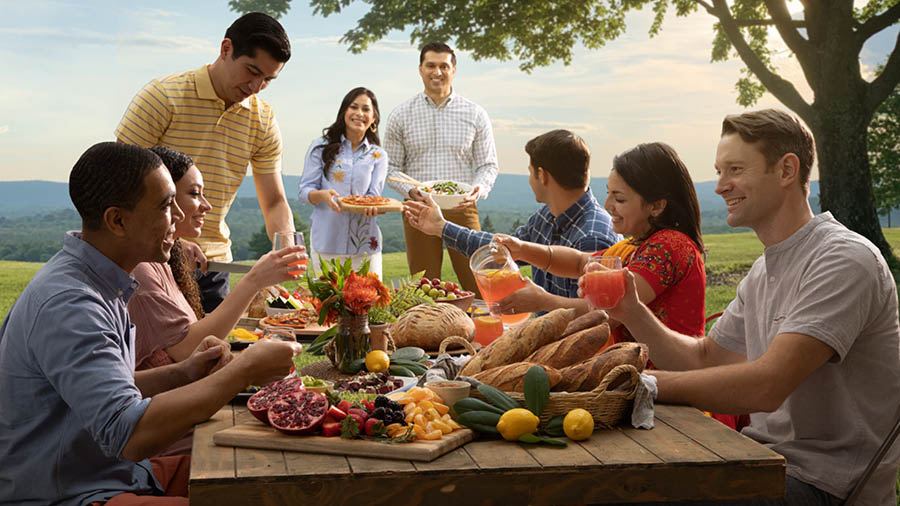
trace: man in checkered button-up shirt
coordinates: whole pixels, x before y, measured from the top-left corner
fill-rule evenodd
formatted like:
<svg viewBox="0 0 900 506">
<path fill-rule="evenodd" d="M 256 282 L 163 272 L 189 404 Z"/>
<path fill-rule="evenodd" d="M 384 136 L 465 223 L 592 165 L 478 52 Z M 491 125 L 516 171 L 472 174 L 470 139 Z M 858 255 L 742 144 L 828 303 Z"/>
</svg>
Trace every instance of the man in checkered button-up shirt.
<svg viewBox="0 0 900 506">
<path fill-rule="evenodd" d="M 490 119 L 482 107 L 456 93 L 451 86 L 456 69 L 456 59 L 451 47 L 441 43 L 429 43 L 420 52 L 419 72 L 425 89 L 393 110 L 388 119 L 384 143 L 389 158 L 388 177 L 402 171 L 418 181 L 447 180 L 471 184 L 476 188 L 457 208 L 445 211 L 446 220 L 480 231 L 476 200 L 487 197 L 499 171 Z M 427 278 L 440 277 L 443 246 L 439 239 L 422 234 L 404 221 L 408 261 L 410 272 L 425 271 Z M 478 292 L 466 258 L 457 252 L 450 250 L 450 257 L 460 283 L 465 289 Z M 420 192 L 412 185 L 394 182 L 389 180 L 390 186 L 403 196 L 418 199 L 422 198 Z"/>
<path fill-rule="evenodd" d="M 529 181 L 537 201 L 546 204 L 512 235 L 520 240 L 546 245 L 563 245 L 591 253 L 605 249 L 622 239 L 614 232 L 610 216 L 595 199 L 589 187 L 589 149 L 581 138 L 568 130 L 554 130 L 530 140 L 524 147 L 530 158 Z M 501 306 L 515 308 L 515 312 L 544 311 L 551 307 L 574 307 L 580 311 L 587 311 L 587 302 L 577 296 L 577 280 L 555 276 L 545 271 L 542 266 L 532 266 L 533 281 L 501 301 Z M 494 238 L 493 234 L 472 230 L 444 220 L 439 209 L 433 202 L 421 203 L 407 203 L 406 218 L 413 226 L 427 234 L 441 237 L 447 246 L 468 256 Z"/>
</svg>

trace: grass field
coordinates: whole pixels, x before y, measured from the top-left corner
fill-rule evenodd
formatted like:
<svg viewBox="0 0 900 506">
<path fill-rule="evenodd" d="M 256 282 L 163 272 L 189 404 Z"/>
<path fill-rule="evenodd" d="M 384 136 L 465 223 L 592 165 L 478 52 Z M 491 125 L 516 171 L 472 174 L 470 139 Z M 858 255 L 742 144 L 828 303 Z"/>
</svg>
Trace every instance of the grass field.
<svg viewBox="0 0 900 506">
<path fill-rule="evenodd" d="M 762 245 L 752 233 L 706 235 L 704 239 L 707 252 L 706 266 L 711 283 L 707 288 L 706 301 L 706 314 L 713 314 L 724 309 L 735 294 L 737 283 L 752 263 L 763 251 Z M 17 297 L 43 263 L 0 261 L 0 313 L 5 317 Z M 408 276 L 405 252 L 387 254 L 383 255 L 383 273 L 386 280 Z M 900 251 L 900 228 L 883 229 L 886 238 L 896 251 Z M 441 279 L 457 281 L 449 259 L 445 253 Z M 239 279 L 241 275 L 231 275 L 232 285 Z"/>
</svg>

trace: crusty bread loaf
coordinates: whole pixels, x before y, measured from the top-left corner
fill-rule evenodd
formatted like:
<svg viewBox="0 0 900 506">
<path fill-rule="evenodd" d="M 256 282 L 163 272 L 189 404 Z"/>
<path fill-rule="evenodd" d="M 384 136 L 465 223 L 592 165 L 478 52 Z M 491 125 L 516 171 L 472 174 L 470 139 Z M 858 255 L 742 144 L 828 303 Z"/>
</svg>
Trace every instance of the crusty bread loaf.
<svg viewBox="0 0 900 506">
<path fill-rule="evenodd" d="M 599 325 L 576 332 L 562 339 L 543 346 L 527 357 L 524 361 L 547 365 L 559 369 L 577 364 L 594 356 L 608 340 L 610 332 L 608 324 L 604 323 Z"/>
<path fill-rule="evenodd" d="M 432 306 L 421 304 L 408 309 L 390 328 L 390 333 L 396 347 L 415 346 L 428 350 L 437 350 L 441 342 L 445 337 L 453 335 L 463 337 L 471 341 L 474 337 L 474 323 L 462 309 L 450 304 L 436 304 Z"/>
<path fill-rule="evenodd" d="M 514 392 L 523 392 L 525 374 L 533 365 L 538 365 L 544 369 L 549 379 L 551 388 L 559 382 L 561 378 L 560 372 L 554 368 L 544 365 L 525 362 L 518 362 L 497 367 L 477 373 L 473 378 L 495 387 L 503 391 Z"/>
<path fill-rule="evenodd" d="M 496 367 L 521 361 L 542 346 L 558 339 L 565 327 L 574 317 L 575 309 L 557 309 L 540 317 L 528 321 L 508 331 L 487 346 L 467 363 L 460 372 L 460 375 L 467 376 Z"/>
<path fill-rule="evenodd" d="M 649 355 L 647 346 L 641 343 L 627 342 L 611 346 L 598 355 L 575 365 L 564 368 L 559 371 L 562 376 L 560 381 L 552 390 L 569 392 L 584 391 L 590 391 L 597 387 L 602 380 L 614 367 L 624 364 L 631 364 L 640 372 L 644 369 Z M 611 383 L 608 388 L 614 388 L 625 379 L 624 377 Z"/>
<path fill-rule="evenodd" d="M 608 321 L 608 314 L 603 310 L 592 310 L 572 320 L 567 326 L 561 336 L 562 339 L 577 332 L 600 325 Z"/>
</svg>

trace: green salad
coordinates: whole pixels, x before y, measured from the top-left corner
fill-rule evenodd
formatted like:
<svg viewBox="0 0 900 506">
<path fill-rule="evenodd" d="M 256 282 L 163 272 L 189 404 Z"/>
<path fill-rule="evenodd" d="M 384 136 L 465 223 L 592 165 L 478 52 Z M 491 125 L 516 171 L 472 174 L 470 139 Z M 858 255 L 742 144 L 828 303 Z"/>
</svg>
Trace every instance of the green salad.
<svg viewBox="0 0 900 506">
<path fill-rule="evenodd" d="M 460 187 L 458 183 L 451 181 L 444 181 L 435 183 L 430 186 L 425 186 L 420 188 L 421 191 L 440 195 L 459 195 L 468 193 L 467 191 Z"/>
</svg>

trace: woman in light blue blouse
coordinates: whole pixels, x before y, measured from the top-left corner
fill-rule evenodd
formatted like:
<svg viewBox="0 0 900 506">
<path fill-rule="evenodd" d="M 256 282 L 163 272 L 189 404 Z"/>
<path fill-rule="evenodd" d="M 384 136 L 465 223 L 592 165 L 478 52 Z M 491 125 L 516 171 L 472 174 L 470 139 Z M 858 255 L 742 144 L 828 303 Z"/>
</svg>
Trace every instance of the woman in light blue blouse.
<svg viewBox="0 0 900 506">
<path fill-rule="evenodd" d="M 365 215 L 341 211 L 340 197 L 351 195 L 381 195 L 386 177 L 388 163 L 386 152 L 381 148 L 377 129 L 380 119 L 378 103 L 373 92 L 362 86 L 350 91 L 343 99 L 335 122 L 323 130 L 323 136 L 312 143 L 306 156 L 304 168 L 299 187 L 299 199 L 315 206 L 311 218 L 310 257 L 316 270 L 320 270 L 319 256 L 326 260 L 333 258 L 352 258 L 353 267 L 357 269 L 365 257 L 371 259 L 370 271 L 382 276 L 382 237 L 377 222 L 375 207 Z"/>
</svg>

